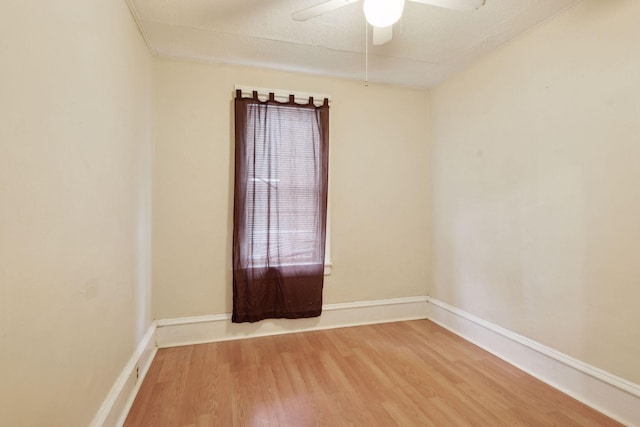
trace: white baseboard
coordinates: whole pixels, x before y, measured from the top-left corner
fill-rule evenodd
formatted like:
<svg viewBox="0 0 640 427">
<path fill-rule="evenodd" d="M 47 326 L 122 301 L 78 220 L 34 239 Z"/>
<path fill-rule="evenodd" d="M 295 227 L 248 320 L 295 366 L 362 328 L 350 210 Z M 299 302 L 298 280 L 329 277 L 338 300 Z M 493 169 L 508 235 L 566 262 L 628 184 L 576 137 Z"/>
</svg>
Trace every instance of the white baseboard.
<svg viewBox="0 0 640 427">
<path fill-rule="evenodd" d="M 157 350 L 155 339 L 156 325 L 154 321 L 141 340 L 136 350 L 117 379 L 96 415 L 90 425 L 90 427 L 117 427 L 122 426 L 137 394 L 139 388 L 143 380 L 146 375 Z"/>
<path fill-rule="evenodd" d="M 158 347 L 168 347 L 272 335 L 315 330 L 379 323 L 427 318 L 427 296 L 414 297 L 323 305 L 323 314 L 319 317 L 306 319 L 270 319 L 255 323 L 232 323 L 230 314 L 214 315 L 157 320 L 156 341 Z"/>
<path fill-rule="evenodd" d="M 232 324 L 230 314 L 213 315 L 159 320 L 152 324 L 129 361 L 118 378 L 90 426 L 95 427 L 122 426 L 158 348 L 324 329 L 427 318 L 550 385 L 610 417 L 630 427 L 640 427 L 640 386 L 606 372 L 433 298 L 425 297 L 403 298 L 324 305 L 321 317 L 309 319 L 271 319 L 256 323 Z"/>
<path fill-rule="evenodd" d="M 559 390 L 569 395 L 608 416 L 628 426 L 640 426 L 640 385 L 635 384 L 573 358 L 513 332 L 479 318 L 460 309 L 433 298 L 428 298 L 429 306 L 429 319 Z"/>
</svg>

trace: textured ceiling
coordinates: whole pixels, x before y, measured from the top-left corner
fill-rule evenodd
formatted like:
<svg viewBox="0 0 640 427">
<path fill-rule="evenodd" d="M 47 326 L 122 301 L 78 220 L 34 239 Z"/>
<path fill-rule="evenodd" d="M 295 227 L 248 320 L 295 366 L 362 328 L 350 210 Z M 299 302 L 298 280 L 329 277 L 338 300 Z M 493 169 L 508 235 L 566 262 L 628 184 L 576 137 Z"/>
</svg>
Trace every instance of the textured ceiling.
<svg viewBox="0 0 640 427">
<path fill-rule="evenodd" d="M 156 55 L 255 66 L 364 80 L 365 60 L 365 22 L 361 1 L 304 22 L 292 21 L 291 13 L 321 3 L 325 0 L 130 0 L 134 14 L 151 48 Z M 369 46 L 369 81 L 423 87 L 434 85 L 466 66 L 483 54 L 535 27 L 576 4 L 582 0 L 487 0 L 485 6 L 473 12 L 462 12 L 443 9 L 407 1 L 400 23 L 395 24 L 393 41 L 381 46 Z"/>
</svg>

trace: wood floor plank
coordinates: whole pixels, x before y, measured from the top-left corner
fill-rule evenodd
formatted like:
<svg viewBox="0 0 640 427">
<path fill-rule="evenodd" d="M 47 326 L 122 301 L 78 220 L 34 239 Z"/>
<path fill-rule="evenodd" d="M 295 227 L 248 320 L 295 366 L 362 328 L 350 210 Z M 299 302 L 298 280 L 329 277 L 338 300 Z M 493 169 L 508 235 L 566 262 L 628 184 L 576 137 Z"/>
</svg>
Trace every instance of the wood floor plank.
<svg viewBox="0 0 640 427">
<path fill-rule="evenodd" d="M 429 321 L 419 320 L 179 347 L 159 350 L 142 385 L 125 423 L 126 427 L 138 426 L 179 427 L 229 426 L 429 426 L 433 427 L 456 426 L 510 426 L 618 426 L 621 425 Z"/>
</svg>

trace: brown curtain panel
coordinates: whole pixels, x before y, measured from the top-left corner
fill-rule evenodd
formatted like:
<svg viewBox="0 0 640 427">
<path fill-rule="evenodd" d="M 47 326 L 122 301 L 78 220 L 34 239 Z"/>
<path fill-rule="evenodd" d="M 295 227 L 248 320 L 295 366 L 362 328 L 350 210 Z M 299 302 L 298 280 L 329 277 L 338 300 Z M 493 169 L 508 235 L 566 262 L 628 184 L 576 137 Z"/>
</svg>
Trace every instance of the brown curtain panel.
<svg viewBox="0 0 640 427">
<path fill-rule="evenodd" d="M 322 307 L 327 207 L 329 119 L 329 107 L 327 98 L 320 107 L 315 105 L 312 97 L 306 104 L 296 104 L 292 94 L 287 102 L 278 102 L 272 93 L 266 101 L 259 100 L 256 92 L 250 97 L 243 97 L 238 89 L 235 101 L 235 167 L 233 257 L 233 322 L 253 322 L 268 318 L 300 318 L 320 316 Z"/>
</svg>

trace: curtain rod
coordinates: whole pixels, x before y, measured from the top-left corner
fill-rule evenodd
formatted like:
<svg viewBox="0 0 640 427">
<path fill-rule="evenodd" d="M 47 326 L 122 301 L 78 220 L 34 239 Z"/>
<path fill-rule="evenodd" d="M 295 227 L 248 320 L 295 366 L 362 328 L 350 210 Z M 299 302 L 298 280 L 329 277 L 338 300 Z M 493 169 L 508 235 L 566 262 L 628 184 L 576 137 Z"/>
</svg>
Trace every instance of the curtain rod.
<svg viewBox="0 0 640 427">
<path fill-rule="evenodd" d="M 311 96 L 314 98 L 314 104 L 321 105 L 326 97 L 331 104 L 331 96 L 327 94 L 311 93 L 290 90 L 280 89 L 260 88 L 236 84 L 235 86 L 234 95 L 236 90 L 241 90 L 243 96 L 252 96 L 253 91 L 258 91 L 258 97 L 262 100 L 267 100 L 270 93 L 274 93 L 275 99 L 282 102 L 289 102 L 289 94 L 293 94 L 297 103 L 306 104 Z"/>
</svg>

